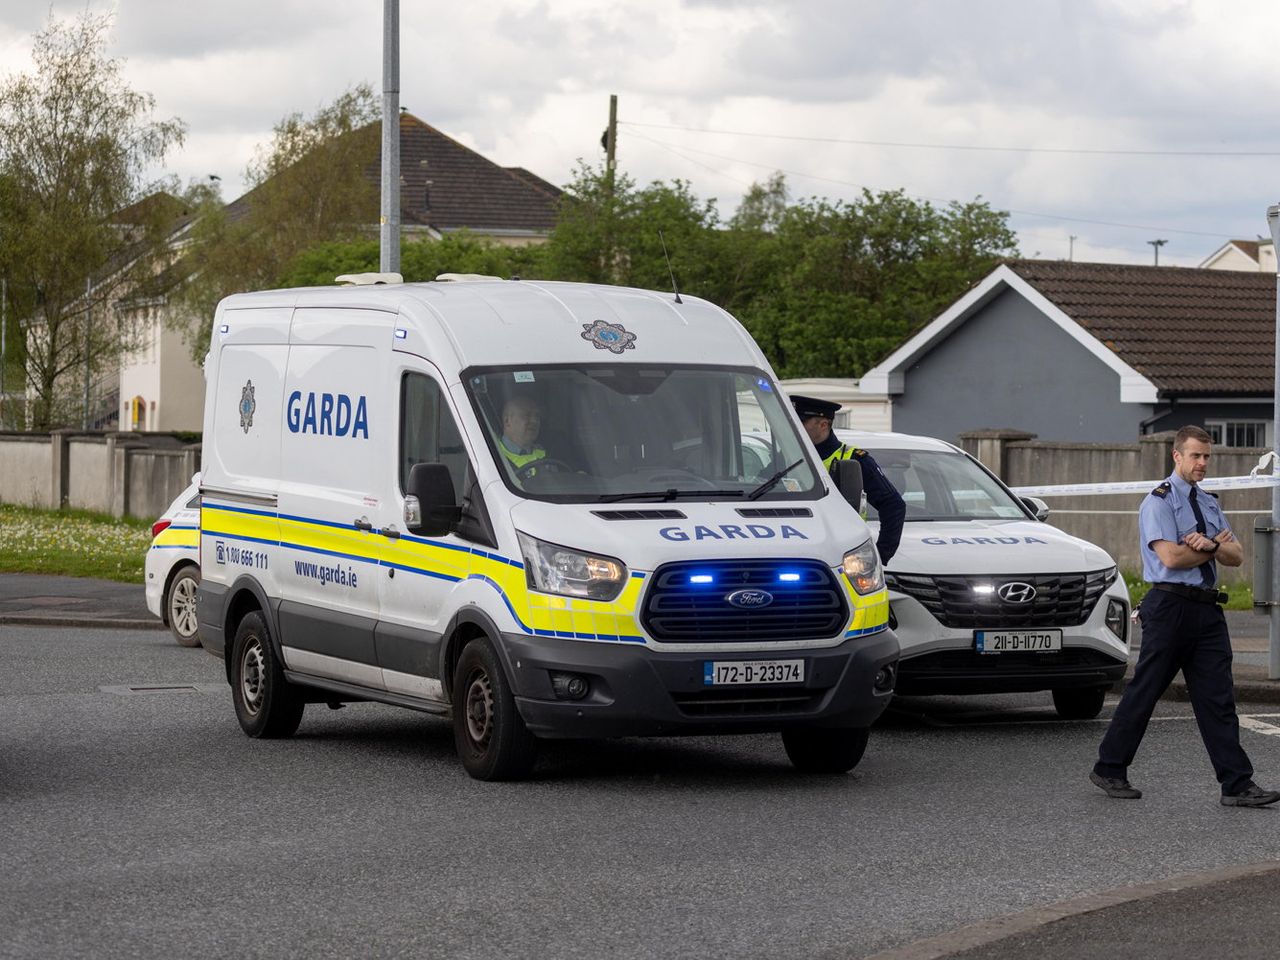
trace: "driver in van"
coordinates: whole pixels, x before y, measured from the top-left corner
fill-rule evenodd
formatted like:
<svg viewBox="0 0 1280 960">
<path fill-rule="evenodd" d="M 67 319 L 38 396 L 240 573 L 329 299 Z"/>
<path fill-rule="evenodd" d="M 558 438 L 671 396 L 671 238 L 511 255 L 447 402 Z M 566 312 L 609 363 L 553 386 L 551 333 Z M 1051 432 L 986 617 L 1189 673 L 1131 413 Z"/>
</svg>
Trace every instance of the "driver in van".
<svg viewBox="0 0 1280 960">
<path fill-rule="evenodd" d="M 900 542 L 906 513 L 905 503 L 900 493 L 890 482 L 872 456 L 864 450 L 841 443 L 832 430 L 833 419 L 842 404 L 799 395 L 791 395 L 790 400 L 806 432 L 827 469 L 838 459 L 856 459 L 862 468 L 864 491 L 868 502 L 878 512 L 880 523 L 877 547 L 882 563 L 886 565 L 897 550 Z"/>
<path fill-rule="evenodd" d="M 537 470 L 537 466 L 529 466 L 536 461 L 546 458 L 546 450 L 537 443 L 541 422 L 541 406 L 534 397 L 524 394 L 518 394 L 509 398 L 502 408 L 502 435 L 500 439 L 501 452 L 523 478 L 534 476 Z"/>
</svg>

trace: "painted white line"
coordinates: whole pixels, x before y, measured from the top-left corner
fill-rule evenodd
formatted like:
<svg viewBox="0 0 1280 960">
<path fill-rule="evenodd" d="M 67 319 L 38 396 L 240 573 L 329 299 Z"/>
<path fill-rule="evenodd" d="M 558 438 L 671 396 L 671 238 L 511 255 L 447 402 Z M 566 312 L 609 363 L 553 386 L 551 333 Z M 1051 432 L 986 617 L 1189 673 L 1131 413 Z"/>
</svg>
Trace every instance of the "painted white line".
<svg viewBox="0 0 1280 960">
<path fill-rule="evenodd" d="M 1254 716 L 1240 716 L 1239 720 L 1241 727 L 1248 729 L 1254 732 L 1269 736 L 1280 736 L 1280 726 L 1268 723 L 1258 719 Z"/>
</svg>

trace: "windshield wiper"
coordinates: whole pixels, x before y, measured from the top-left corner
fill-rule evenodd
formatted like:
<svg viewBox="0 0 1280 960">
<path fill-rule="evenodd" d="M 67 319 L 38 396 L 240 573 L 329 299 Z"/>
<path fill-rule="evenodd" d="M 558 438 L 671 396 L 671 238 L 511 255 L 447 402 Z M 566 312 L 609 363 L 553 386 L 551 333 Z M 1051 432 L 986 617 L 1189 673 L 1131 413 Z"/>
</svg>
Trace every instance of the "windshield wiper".
<svg viewBox="0 0 1280 960">
<path fill-rule="evenodd" d="M 632 500 L 654 499 L 660 502 L 667 502 L 682 498 L 696 498 L 739 497 L 743 496 L 743 491 L 739 489 L 685 489 L 669 488 L 665 490 L 643 491 L 610 495 L 601 498 L 598 502 L 611 503 Z"/>
<path fill-rule="evenodd" d="M 746 495 L 748 500 L 753 500 L 757 499 L 782 480 L 784 476 L 804 462 L 803 457 L 774 474 Z"/>
</svg>

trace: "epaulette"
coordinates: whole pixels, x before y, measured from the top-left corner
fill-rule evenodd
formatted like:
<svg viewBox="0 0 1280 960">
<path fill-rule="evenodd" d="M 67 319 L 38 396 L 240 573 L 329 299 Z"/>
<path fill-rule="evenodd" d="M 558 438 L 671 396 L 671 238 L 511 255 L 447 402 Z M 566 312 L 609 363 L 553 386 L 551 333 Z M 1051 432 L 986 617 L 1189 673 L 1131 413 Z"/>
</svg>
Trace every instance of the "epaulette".
<svg viewBox="0 0 1280 960">
<path fill-rule="evenodd" d="M 866 451 L 860 448 L 852 447 L 851 449 L 854 456 L 859 458 L 864 457 L 868 454 Z"/>
<path fill-rule="evenodd" d="M 1151 491 L 1151 495 L 1162 499 L 1166 497 L 1172 488 L 1170 481 L 1166 480 Z"/>
<path fill-rule="evenodd" d="M 1219 493 L 1212 491 L 1205 491 L 1216 500 L 1219 499 Z"/>
</svg>

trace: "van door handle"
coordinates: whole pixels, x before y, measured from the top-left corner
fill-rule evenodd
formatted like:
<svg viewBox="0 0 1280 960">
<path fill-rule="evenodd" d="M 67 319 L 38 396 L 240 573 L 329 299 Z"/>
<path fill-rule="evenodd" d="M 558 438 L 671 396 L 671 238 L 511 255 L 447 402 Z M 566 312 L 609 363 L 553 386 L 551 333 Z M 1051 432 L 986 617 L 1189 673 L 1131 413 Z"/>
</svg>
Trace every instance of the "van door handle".
<svg viewBox="0 0 1280 960">
<path fill-rule="evenodd" d="M 379 531 L 382 535 L 391 539 L 399 539 L 401 536 L 401 532 L 393 525 L 381 528 Z"/>
<path fill-rule="evenodd" d="M 354 528 L 363 531 L 370 532 L 374 529 L 372 523 L 365 517 L 360 517 L 353 521 Z"/>
</svg>

